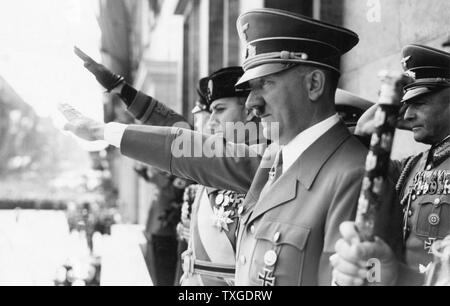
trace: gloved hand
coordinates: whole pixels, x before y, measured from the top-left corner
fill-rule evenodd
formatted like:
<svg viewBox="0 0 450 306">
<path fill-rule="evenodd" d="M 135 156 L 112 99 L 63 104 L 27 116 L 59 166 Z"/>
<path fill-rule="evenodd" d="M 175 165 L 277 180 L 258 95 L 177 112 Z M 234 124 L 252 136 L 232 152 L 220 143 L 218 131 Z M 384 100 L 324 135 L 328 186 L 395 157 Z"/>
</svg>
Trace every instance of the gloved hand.
<svg viewBox="0 0 450 306">
<path fill-rule="evenodd" d="M 354 222 L 343 222 L 340 227 L 341 239 L 337 241 L 335 248 L 336 254 L 330 257 L 330 261 L 333 268 L 333 279 L 336 285 L 343 286 L 359 286 L 368 282 L 369 285 L 386 285 L 391 286 L 396 284 L 399 270 L 399 264 L 394 254 L 390 248 L 385 242 L 378 238 L 373 242 L 360 242 L 358 234 L 355 228 Z M 379 264 L 373 268 L 374 275 L 367 269 L 370 262 Z"/>
<path fill-rule="evenodd" d="M 109 92 L 120 85 L 124 82 L 124 78 L 122 76 L 115 74 L 108 69 L 104 66 L 98 63 L 78 48 L 74 46 L 74 52 L 78 57 L 84 61 L 84 67 L 90 71 L 95 77 L 100 84 Z"/>
<path fill-rule="evenodd" d="M 375 104 L 368 109 L 359 119 L 355 130 L 355 134 L 361 136 L 370 136 L 374 133 L 376 126 L 375 114 L 378 108 L 378 104 Z M 399 114 L 397 120 L 397 128 L 404 130 L 412 130 L 411 123 L 404 119 L 405 112 L 409 106 L 408 104 L 404 103 L 399 110 Z"/>
</svg>

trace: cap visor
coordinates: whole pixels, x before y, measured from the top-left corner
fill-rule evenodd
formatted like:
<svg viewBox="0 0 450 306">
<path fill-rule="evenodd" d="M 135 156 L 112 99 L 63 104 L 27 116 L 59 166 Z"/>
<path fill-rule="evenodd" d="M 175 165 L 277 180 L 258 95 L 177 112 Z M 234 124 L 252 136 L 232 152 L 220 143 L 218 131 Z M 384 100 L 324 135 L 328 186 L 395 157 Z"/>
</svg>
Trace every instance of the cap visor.
<svg viewBox="0 0 450 306">
<path fill-rule="evenodd" d="M 346 105 L 355 107 L 364 110 L 366 110 L 375 104 L 374 102 L 367 100 L 352 93 L 348 91 L 340 89 L 337 89 L 335 99 L 335 104 L 338 105 Z"/>
<path fill-rule="evenodd" d="M 435 91 L 436 89 L 437 88 L 420 87 L 416 87 L 418 88 L 411 89 L 406 92 L 403 97 L 401 103 L 411 102 L 411 100 L 415 99 L 421 96 Z"/>
<path fill-rule="evenodd" d="M 238 89 L 248 89 L 249 87 L 248 82 L 255 79 L 273 74 L 286 70 L 294 66 L 291 64 L 273 63 L 268 64 L 263 64 L 247 70 L 239 80 L 235 86 Z"/>
</svg>

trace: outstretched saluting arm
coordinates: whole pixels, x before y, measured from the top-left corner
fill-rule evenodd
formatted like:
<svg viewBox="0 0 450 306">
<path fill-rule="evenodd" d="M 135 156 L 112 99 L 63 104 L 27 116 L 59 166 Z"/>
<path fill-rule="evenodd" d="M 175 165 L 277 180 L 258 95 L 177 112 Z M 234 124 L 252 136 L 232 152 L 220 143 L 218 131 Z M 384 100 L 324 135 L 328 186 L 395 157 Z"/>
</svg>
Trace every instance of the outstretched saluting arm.
<svg viewBox="0 0 450 306">
<path fill-rule="evenodd" d="M 127 83 L 123 77 L 110 71 L 110 70 L 103 65 L 98 63 L 77 47 L 74 47 L 74 52 L 84 63 L 84 67 L 93 74 L 101 86 L 107 90 L 107 92 L 118 95 L 127 107 L 128 112 L 134 117 L 146 125 L 171 126 L 181 123 L 188 125 L 187 121 L 184 117 L 162 103 L 152 97 L 145 94 L 137 90 Z"/>
<path fill-rule="evenodd" d="M 220 136 L 206 135 L 185 129 L 170 127 L 127 125 L 112 123 L 106 125 L 86 117 L 68 104 L 62 104 L 59 108 L 68 121 L 64 128 L 79 137 L 89 141 L 104 140 L 120 148 L 122 154 L 128 157 L 151 165 L 182 178 L 189 179 L 203 185 L 226 190 L 231 190 L 241 193 L 246 193 L 260 164 L 264 159 L 260 156 L 247 145 L 226 142 Z"/>
</svg>

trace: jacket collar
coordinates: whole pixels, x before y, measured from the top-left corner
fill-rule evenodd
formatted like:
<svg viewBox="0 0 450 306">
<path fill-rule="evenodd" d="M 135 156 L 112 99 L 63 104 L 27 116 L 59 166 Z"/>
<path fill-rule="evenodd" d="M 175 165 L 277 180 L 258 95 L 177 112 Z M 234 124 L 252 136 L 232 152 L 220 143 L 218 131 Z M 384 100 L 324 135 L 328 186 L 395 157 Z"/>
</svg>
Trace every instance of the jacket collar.
<svg viewBox="0 0 450 306">
<path fill-rule="evenodd" d="M 343 122 L 339 122 L 334 126 L 314 143 L 300 156 L 289 170 L 285 173 L 261 196 L 256 204 L 252 213 L 247 219 L 245 223 L 251 222 L 268 211 L 293 199 L 297 196 L 297 187 L 298 182 L 303 185 L 305 189 L 310 190 L 321 169 L 327 161 L 333 154 L 351 135 Z M 266 183 L 268 178 L 266 175 L 265 179 Z M 260 180 L 259 178 L 255 177 L 255 180 Z M 265 175 L 265 171 L 260 173 Z"/>
<path fill-rule="evenodd" d="M 310 189 L 320 171 L 326 162 L 347 139 L 351 137 L 351 134 L 343 122 L 341 121 L 335 125 L 304 152 L 294 164 L 294 169 L 299 169 L 297 172 L 297 177 L 301 184 L 308 190 Z"/>
</svg>

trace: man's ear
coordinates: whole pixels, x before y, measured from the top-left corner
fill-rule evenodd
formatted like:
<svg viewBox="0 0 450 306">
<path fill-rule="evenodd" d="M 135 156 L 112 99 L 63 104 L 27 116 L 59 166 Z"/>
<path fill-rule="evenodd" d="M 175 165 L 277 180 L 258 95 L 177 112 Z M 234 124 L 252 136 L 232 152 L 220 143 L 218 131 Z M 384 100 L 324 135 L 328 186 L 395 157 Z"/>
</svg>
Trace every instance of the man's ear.
<svg viewBox="0 0 450 306">
<path fill-rule="evenodd" d="M 308 92 L 309 99 L 312 101 L 317 101 L 323 94 L 325 90 L 326 75 L 325 74 L 322 70 L 316 69 L 308 73 L 305 78 L 306 83 Z"/>
</svg>

